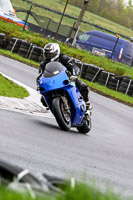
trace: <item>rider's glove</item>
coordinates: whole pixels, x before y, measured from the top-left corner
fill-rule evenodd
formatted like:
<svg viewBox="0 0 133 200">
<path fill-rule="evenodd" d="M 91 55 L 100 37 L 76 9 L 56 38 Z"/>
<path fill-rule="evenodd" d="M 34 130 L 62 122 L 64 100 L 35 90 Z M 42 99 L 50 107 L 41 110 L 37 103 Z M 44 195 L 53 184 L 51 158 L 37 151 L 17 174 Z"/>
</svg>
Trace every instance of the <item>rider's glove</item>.
<svg viewBox="0 0 133 200">
<path fill-rule="evenodd" d="M 77 78 L 78 77 L 73 75 L 71 76 L 70 77 L 70 81 L 76 82 Z"/>
<path fill-rule="evenodd" d="M 71 75 L 75 75 L 75 71 L 72 63 L 69 63 L 67 66 L 67 70 L 70 71 Z"/>
<path fill-rule="evenodd" d="M 66 69 L 66 73 L 69 78 L 70 78 L 71 74 L 71 72 L 67 70 Z"/>
</svg>

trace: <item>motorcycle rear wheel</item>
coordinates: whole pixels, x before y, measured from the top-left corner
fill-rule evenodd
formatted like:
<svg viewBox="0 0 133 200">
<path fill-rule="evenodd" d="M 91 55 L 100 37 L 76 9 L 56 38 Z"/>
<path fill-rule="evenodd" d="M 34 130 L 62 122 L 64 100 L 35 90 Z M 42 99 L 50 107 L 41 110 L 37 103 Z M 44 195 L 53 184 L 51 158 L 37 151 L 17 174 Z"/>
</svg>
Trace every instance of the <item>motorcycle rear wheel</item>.
<svg viewBox="0 0 133 200">
<path fill-rule="evenodd" d="M 90 131 L 92 126 L 91 123 L 91 119 L 89 120 L 87 119 L 82 126 L 77 127 L 77 130 L 81 133 L 86 134 Z"/>
<path fill-rule="evenodd" d="M 68 131 L 71 127 L 71 117 L 70 112 L 67 112 L 64 108 L 64 104 L 62 99 L 60 98 L 62 97 L 56 97 L 53 99 L 52 106 L 54 115 L 59 126 L 62 130 Z"/>
</svg>

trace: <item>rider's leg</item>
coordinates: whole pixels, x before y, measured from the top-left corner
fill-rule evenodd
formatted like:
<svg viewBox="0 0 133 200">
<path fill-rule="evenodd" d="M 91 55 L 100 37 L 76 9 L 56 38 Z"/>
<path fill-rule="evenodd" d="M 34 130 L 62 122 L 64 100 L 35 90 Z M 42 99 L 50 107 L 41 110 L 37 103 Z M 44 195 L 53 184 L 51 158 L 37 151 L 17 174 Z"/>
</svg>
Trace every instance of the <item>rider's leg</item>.
<svg viewBox="0 0 133 200">
<path fill-rule="evenodd" d="M 92 106 L 89 99 L 89 88 L 87 84 L 82 81 L 78 79 L 76 81 L 76 85 L 80 92 L 83 97 L 84 100 L 86 104 L 86 109 L 88 110 L 92 109 Z"/>
<path fill-rule="evenodd" d="M 40 100 L 44 107 L 45 106 L 48 110 L 48 106 L 45 99 L 43 95 L 42 95 L 40 99 Z M 37 88 L 37 92 L 39 89 L 39 82 L 41 75 L 40 73 L 39 75 L 36 79 Z"/>
<path fill-rule="evenodd" d="M 44 96 L 42 95 L 40 100 L 44 107 L 46 107 L 47 110 L 49 110 L 49 108 L 47 104 Z"/>
<path fill-rule="evenodd" d="M 40 73 L 36 79 L 37 91 L 39 90 L 39 82 L 41 75 Z"/>
</svg>

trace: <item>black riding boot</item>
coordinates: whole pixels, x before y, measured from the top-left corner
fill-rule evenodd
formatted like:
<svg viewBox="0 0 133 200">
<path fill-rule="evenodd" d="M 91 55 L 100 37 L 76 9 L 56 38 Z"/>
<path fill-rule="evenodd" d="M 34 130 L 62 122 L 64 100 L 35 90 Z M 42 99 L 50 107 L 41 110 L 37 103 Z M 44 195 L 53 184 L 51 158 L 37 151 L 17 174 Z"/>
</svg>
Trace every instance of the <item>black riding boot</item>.
<svg viewBox="0 0 133 200">
<path fill-rule="evenodd" d="M 88 110 L 92 109 L 92 106 L 89 100 L 89 88 L 87 84 L 82 81 L 78 79 L 76 81 L 76 86 L 79 90 L 81 94 L 82 95 L 84 100 L 86 104 L 86 110 Z"/>
<path fill-rule="evenodd" d="M 43 105 L 43 106 L 48 107 L 48 106 L 44 97 L 45 96 L 41 96 L 41 99 L 40 100 Z"/>
</svg>

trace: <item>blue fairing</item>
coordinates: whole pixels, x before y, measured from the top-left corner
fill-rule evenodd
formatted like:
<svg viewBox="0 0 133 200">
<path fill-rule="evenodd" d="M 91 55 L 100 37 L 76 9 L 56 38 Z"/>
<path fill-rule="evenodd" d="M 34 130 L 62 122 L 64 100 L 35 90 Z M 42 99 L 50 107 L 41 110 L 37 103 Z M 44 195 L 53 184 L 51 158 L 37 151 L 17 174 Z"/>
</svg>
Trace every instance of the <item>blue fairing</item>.
<svg viewBox="0 0 133 200">
<path fill-rule="evenodd" d="M 52 90 L 57 90 L 57 89 L 65 87 L 64 82 L 64 80 L 68 80 L 69 82 L 68 77 L 65 72 L 66 68 L 63 68 L 62 72 L 61 72 L 55 76 L 47 78 L 44 78 L 43 74 L 39 82 L 39 86 L 40 88 L 42 87 L 46 90 L 44 91 L 40 91 L 41 93 L 48 92 Z"/>
<path fill-rule="evenodd" d="M 81 97 L 81 95 L 79 91 L 76 87 L 70 85 L 69 87 L 64 88 L 67 92 L 69 95 L 71 99 L 73 104 L 73 108 L 75 112 L 74 111 L 74 116 L 72 112 L 71 111 L 72 117 L 72 125 L 74 126 L 76 124 L 81 124 L 81 122 L 85 113 L 86 109 L 86 106 L 84 101 L 82 100 L 84 99 L 80 99 Z M 84 106 L 84 111 L 82 111 L 82 107 Z"/>
<path fill-rule="evenodd" d="M 58 72 L 58 74 L 55 75 L 47 78 L 42 75 L 39 82 L 40 93 L 44 96 L 51 111 L 52 111 L 52 100 L 51 96 L 55 93 L 56 93 L 61 96 L 62 96 L 62 91 L 65 92 L 66 95 L 67 93 L 68 99 L 71 103 L 71 122 L 72 126 L 82 125 L 82 120 L 86 110 L 86 106 L 79 91 L 76 87 L 77 86 L 73 86 L 68 77 L 66 73 L 65 74 L 66 68 L 64 67 L 63 66 L 62 71 Z M 56 72 L 57 74 L 57 71 L 55 71 Z"/>
</svg>

